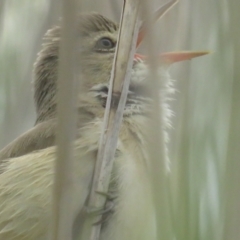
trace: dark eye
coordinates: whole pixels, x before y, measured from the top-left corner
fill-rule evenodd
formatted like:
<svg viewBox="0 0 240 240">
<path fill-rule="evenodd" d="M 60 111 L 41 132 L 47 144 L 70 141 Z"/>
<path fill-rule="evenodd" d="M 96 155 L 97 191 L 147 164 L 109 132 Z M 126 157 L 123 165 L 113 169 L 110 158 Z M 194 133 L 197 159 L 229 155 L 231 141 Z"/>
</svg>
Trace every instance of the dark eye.
<svg viewBox="0 0 240 240">
<path fill-rule="evenodd" d="M 96 49 L 99 50 L 106 50 L 111 49 L 115 47 L 115 43 L 109 38 L 104 37 L 104 38 L 99 39 L 96 44 Z"/>
</svg>

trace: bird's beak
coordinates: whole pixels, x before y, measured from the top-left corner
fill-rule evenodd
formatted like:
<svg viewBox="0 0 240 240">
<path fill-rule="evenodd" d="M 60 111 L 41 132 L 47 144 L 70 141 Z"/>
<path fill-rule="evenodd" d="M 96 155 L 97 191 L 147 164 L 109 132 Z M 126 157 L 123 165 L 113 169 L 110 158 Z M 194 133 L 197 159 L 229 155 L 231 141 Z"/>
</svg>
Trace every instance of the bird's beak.
<svg viewBox="0 0 240 240">
<path fill-rule="evenodd" d="M 193 58 L 205 55 L 211 53 L 208 51 L 180 51 L 178 52 L 172 52 L 162 53 L 159 57 L 159 61 L 164 64 L 170 64 L 181 61 L 190 60 Z M 154 21 L 156 21 L 161 18 L 162 18 L 164 14 L 174 6 L 178 1 L 179 0 L 170 0 L 169 2 L 165 4 L 157 10 L 154 12 L 153 17 Z M 145 21 L 143 21 L 140 28 L 138 36 L 136 48 L 140 45 L 145 36 L 147 31 Z M 147 60 L 147 56 L 142 55 L 138 54 L 135 54 L 135 59 Z"/>
<path fill-rule="evenodd" d="M 211 53 L 207 51 L 180 51 L 178 52 L 168 52 L 160 54 L 159 58 L 159 62 L 165 64 L 173 64 L 173 63 L 187 60 L 191 60 L 193 58 L 205 55 Z M 144 61 L 146 61 L 148 57 L 140 54 L 135 54 L 134 58 L 136 59 L 140 59 Z"/>
<path fill-rule="evenodd" d="M 178 0 L 171 0 L 165 4 L 158 9 L 153 13 L 153 18 L 154 22 L 158 21 L 160 19 L 178 2 Z M 144 38 L 147 31 L 147 25 L 145 21 L 143 20 L 140 28 L 136 47 L 138 47 L 141 43 L 143 39 Z"/>
</svg>

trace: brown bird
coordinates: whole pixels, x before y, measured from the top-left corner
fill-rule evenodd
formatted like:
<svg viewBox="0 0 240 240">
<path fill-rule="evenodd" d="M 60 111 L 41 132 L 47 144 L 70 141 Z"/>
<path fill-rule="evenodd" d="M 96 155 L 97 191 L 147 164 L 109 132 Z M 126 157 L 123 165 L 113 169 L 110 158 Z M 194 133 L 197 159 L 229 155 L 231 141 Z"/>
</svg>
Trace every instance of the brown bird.
<svg viewBox="0 0 240 240">
<path fill-rule="evenodd" d="M 45 37 L 45 42 L 35 65 L 35 100 L 37 112 L 37 120 L 34 128 L 14 142 L 8 156 L 21 156 L 6 160 L 2 166 L 2 174 L 0 174 L 0 239 L 16 240 L 38 240 L 47 239 L 51 216 L 51 193 L 54 171 L 53 165 L 55 158 L 56 149 L 53 145 L 55 136 L 56 98 L 56 87 L 59 45 L 61 28 L 55 27 L 48 31 Z M 101 233 L 101 239 L 108 240 L 112 239 L 117 240 L 139 240 L 156 239 L 156 228 L 155 215 L 149 177 L 145 166 L 148 160 L 146 149 L 146 125 L 149 120 L 148 111 L 151 107 L 151 97 L 148 90 L 148 68 L 141 55 L 136 55 L 131 75 L 131 82 L 118 144 L 118 153 L 115 158 L 112 179 L 113 191 L 117 194 L 114 213 L 104 226 Z M 108 85 L 116 44 L 118 32 L 118 25 L 99 14 L 93 13 L 79 16 L 77 30 L 81 36 L 81 46 L 79 50 L 81 57 L 81 66 L 84 91 L 79 95 L 78 116 L 78 138 L 75 143 L 75 166 L 73 175 L 75 182 L 73 207 L 76 213 L 82 209 L 89 193 L 99 139 L 102 127 L 105 106 L 108 90 Z M 161 90 L 165 93 L 171 92 L 169 86 L 170 79 L 162 66 L 159 72 L 159 80 L 163 82 L 165 87 Z M 164 110 L 165 118 L 164 127 L 166 128 L 169 123 L 168 110 L 164 101 L 161 105 Z M 173 59 L 180 54 L 165 55 L 164 58 Z M 32 152 L 37 149 L 43 149 L 38 151 Z M 190 54 L 191 58 L 196 55 Z"/>
<path fill-rule="evenodd" d="M 5 147 L 0 152 L 0 162 L 4 159 L 21 156 L 31 152 L 55 145 L 56 113 L 56 91 L 58 50 L 59 34 L 59 27 L 55 27 L 47 32 L 44 39 L 45 41 L 34 66 L 34 100 L 36 109 L 37 117 L 34 127 L 23 134 Z M 95 31 L 97 35 L 100 32 L 98 28 L 99 27 L 96 23 L 92 29 L 88 29 L 87 25 L 83 31 L 85 37 L 89 35 L 89 41 L 83 44 L 86 51 L 81 53 L 85 59 L 82 63 L 84 71 L 85 87 L 88 90 L 96 84 L 99 83 L 107 83 L 109 78 L 114 49 L 108 49 L 108 55 L 95 53 L 99 50 L 90 48 L 95 44 L 94 39 L 91 38 L 91 31 Z M 206 52 L 175 52 L 171 53 L 166 53 L 161 55 L 161 61 L 170 64 L 179 61 L 188 60 L 192 58 L 206 54 Z M 105 28 L 106 38 L 101 40 L 98 47 L 102 44 L 113 44 L 115 47 L 117 34 L 115 31 L 114 43 L 107 36 L 113 33 L 118 27 L 116 24 L 112 23 L 106 19 L 105 25 L 109 24 L 115 30 Z M 94 115 L 88 108 L 88 102 L 81 110 L 83 112 L 87 110 L 84 114 L 79 114 L 78 128 L 85 125 L 86 122 L 91 121 Z M 144 36 L 144 30 L 139 35 L 138 44 L 140 44 Z M 139 54 L 135 54 L 136 59 L 140 59 L 145 60 L 145 57 Z M 105 93 L 107 92 L 107 86 L 103 86 Z M 105 102 L 106 98 L 106 94 L 101 101 Z M 142 87 L 146 91 L 147 86 Z M 97 37 L 101 38 L 102 34 Z"/>
</svg>

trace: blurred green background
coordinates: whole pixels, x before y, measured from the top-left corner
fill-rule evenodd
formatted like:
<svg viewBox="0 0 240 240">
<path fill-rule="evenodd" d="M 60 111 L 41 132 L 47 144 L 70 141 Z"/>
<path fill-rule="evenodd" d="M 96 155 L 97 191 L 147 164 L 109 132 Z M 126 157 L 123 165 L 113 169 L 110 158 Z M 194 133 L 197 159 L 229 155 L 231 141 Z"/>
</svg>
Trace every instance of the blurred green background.
<svg viewBox="0 0 240 240">
<path fill-rule="evenodd" d="M 238 12 L 240 8 L 240 1 L 236 0 L 183 0 L 172 9 L 155 27 L 158 34 L 159 46 L 158 52 L 181 50 L 211 50 L 211 54 L 191 61 L 177 64 L 171 67 L 171 74 L 177 90 L 172 105 L 175 115 L 173 119 L 173 128 L 170 133 L 171 137 L 170 147 L 171 171 L 169 178 L 172 225 L 173 236 L 178 240 L 240 240 L 240 230 L 240 170 L 240 129 L 239 125 L 240 117 L 240 16 Z M 43 0 L 1 0 L 0 5 L 0 132 L 0 147 L 4 146 L 29 128 L 33 126 L 35 118 L 32 90 L 32 67 L 41 45 L 41 39 L 45 31 L 51 26 L 56 23 L 59 17 L 59 6 L 57 1 Z M 87 0 L 83 5 L 84 11 L 97 11 L 117 21 L 120 17 L 122 1 L 102 0 L 94 1 Z M 155 0 L 153 9 L 165 2 Z"/>
</svg>

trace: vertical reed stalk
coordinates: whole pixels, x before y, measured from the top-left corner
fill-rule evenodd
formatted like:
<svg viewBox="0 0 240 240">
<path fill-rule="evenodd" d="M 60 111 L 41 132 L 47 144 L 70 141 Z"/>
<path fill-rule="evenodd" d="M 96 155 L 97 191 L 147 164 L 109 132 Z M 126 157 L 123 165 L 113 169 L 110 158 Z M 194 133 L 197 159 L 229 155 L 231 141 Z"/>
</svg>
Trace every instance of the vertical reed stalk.
<svg viewBox="0 0 240 240">
<path fill-rule="evenodd" d="M 58 117 L 57 140 L 57 159 L 55 169 L 55 173 L 53 197 L 53 213 L 52 240 L 68 240 L 72 239 L 73 212 L 71 203 L 73 194 L 72 189 L 73 181 L 72 177 L 73 167 L 73 140 L 75 139 L 76 119 L 76 113 L 77 91 L 76 83 L 74 76 L 75 69 L 74 68 L 74 61 L 76 41 L 76 30 L 75 26 L 77 14 L 77 0 L 64 0 L 62 6 L 62 24 L 61 33 L 60 52 L 58 76 L 58 91 L 57 95 L 58 99 Z"/>
</svg>

